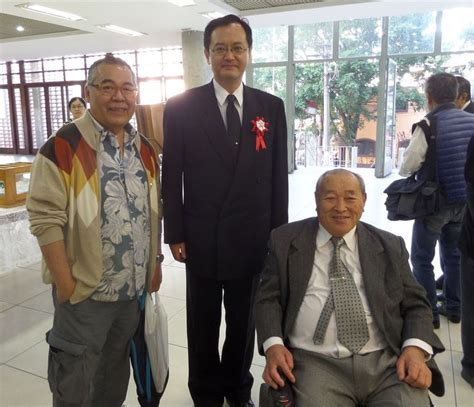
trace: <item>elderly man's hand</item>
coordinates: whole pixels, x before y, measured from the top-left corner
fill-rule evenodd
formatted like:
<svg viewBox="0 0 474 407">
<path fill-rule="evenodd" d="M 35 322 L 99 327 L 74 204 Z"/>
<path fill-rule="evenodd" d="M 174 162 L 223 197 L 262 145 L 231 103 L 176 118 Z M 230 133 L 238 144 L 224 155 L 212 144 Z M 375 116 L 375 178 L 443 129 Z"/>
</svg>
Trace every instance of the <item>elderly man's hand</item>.
<svg viewBox="0 0 474 407">
<path fill-rule="evenodd" d="M 396 363 L 398 379 L 414 387 L 425 389 L 430 387 L 432 380 L 432 375 L 430 370 L 426 364 L 426 356 L 423 350 L 414 346 L 409 346 L 403 349 L 402 353 Z"/>
<path fill-rule="evenodd" d="M 265 382 L 275 389 L 284 385 L 284 382 L 278 371 L 279 370 L 293 383 L 296 381 L 292 371 L 294 367 L 293 357 L 289 350 L 285 346 L 277 344 L 267 349 L 266 354 L 266 365 L 262 377 Z"/>
</svg>

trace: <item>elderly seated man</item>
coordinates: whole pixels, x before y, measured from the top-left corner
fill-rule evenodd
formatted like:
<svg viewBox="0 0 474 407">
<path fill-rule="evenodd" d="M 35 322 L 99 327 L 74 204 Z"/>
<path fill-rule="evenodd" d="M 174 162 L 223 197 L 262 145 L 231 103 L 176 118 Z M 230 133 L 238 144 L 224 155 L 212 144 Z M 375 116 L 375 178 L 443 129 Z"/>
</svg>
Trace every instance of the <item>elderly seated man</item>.
<svg viewBox="0 0 474 407">
<path fill-rule="evenodd" d="M 346 170 L 336 169 L 324 173 L 318 180 L 315 193 L 318 217 L 290 223 L 274 230 L 271 235 L 269 251 L 257 296 L 256 319 L 259 350 L 267 356 L 263 379 L 274 390 L 284 385 L 284 379 L 290 383 L 297 407 L 368 406 L 430 406 L 427 388 L 439 396 L 444 393 L 443 379 L 431 356 L 445 349 L 433 330 L 431 310 L 423 289 L 412 276 L 408 262 L 408 255 L 403 239 L 360 221 L 366 200 L 365 186 L 361 176 Z M 269 405 L 267 400 L 261 400 L 261 406 Z"/>
</svg>

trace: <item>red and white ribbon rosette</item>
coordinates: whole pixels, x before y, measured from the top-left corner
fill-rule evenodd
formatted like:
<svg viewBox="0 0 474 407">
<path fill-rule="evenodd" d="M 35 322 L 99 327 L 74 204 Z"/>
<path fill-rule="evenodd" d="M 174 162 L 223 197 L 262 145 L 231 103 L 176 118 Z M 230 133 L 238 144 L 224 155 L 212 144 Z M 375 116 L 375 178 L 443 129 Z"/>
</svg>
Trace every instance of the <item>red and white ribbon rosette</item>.
<svg viewBox="0 0 474 407">
<path fill-rule="evenodd" d="M 269 127 L 269 123 L 265 121 L 265 119 L 266 118 L 257 116 L 255 120 L 251 120 L 252 126 L 253 124 L 252 130 L 256 135 L 256 149 L 257 153 L 261 147 L 263 150 L 266 149 L 266 145 L 264 140 L 264 136 L 267 131 L 268 133 Z"/>
</svg>

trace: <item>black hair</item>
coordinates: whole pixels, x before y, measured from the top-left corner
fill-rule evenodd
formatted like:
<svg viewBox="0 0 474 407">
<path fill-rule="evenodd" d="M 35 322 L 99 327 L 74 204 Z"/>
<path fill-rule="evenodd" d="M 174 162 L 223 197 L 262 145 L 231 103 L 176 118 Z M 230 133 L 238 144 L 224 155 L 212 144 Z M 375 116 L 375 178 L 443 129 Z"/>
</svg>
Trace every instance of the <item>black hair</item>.
<svg viewBox="0 0 474 407">
<path fill-rule="evenodd" d="M 436 73 L 428 78 L 425 86 L 425 90 L 426 94 L 432 98 L 436 104 L 443 104 L 447 103 L 454 102 L 457 97 L 458 91 L 458 85 L 455 76 L 448 73 Z"/>
<path fill-rule="evenodd" d="M 74 97 L 70 99 L 68 103 L 68 109 L 71 110 L 71 105 L 76 101 L 78 101 L 82 103 L 85 109 L 86 107 L 87 109 L 86 101 L 81 97 Z"/>
<path fill-rule="evenodd" d="M 238 17 L 238 15 L 230 14 L 223 17 L 215 19 L 209 22 L 205 28 L 204 35 L 204 46 L 205 50 L 209 50 L 211 39 L 212 32 L 219 27 L 227 26 L 231 24 L 240 24 L 245 32 L 248 46 L 251 50 L 253 41 L 252 38 L 252 31 L 247 19 Z"/>
</svg>

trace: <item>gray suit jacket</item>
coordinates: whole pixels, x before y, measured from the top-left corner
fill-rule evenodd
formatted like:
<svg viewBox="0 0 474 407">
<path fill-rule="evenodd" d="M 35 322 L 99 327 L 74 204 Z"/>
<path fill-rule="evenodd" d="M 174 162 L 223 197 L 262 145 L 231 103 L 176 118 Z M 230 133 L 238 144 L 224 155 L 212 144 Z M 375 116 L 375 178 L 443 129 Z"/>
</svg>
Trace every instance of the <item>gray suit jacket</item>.
<svg viewBox="0 0 474 407">
<path fill-rule="evenodd" d="M 431 308 L 426 298 L 423 288 L 417 283 L 412 274 L 408 262 L 408 255 L 403 239 L 392 234 L 362 222 L 358 222 L 357 233 L 360 261 L 367 298 L 376 323 L 392 352 L 399 356 L 404 339 L 418 338 L 431 345 L 435 353 L 444 351 L 444 347 L 433 330 Z M 317 218 L 310 218 L 284 225 L 272 231 L 269 245 L 270 251 L 267 257 L 257 296 L 256 315 L 256 322 L 259 350 L 263 353 L 262 343 L 271 336 L 281 337 L 287 344 L 288 336 L 292 329 L 305 294 L 312 271 L 316 242 L 316 236 L 319 224 Z M 437 395 L 444 395 L 444 383 L 441 375 L 432 358 L 429 363 L 433 376 L 433 382 L 430 390 Z"/>
</svg>

